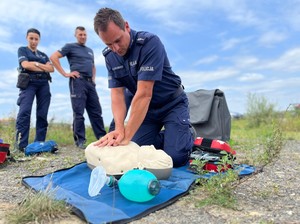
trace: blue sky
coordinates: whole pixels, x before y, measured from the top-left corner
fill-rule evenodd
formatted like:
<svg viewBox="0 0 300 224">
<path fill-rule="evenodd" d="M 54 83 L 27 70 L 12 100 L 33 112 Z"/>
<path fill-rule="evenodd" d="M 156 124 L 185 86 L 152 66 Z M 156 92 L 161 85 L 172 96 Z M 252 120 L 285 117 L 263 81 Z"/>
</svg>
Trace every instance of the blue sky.
<svg viewBox="0 0 300 224">
<path fill-rule="evenodd" d="M 41 0 L 0 0 L 0 7 L 0 59 L 0 77 L 2 77 L 0 85 L 0 118 L 17 115 L 18 109 L 16 103 L 19 90 L 15 87 L 17 79 L 17 51 L 20 46 L 26 46 L 27 42 L 25 38 L 27 29 L 33 27 L 39 29 L 41 33 L 41 41 L 38 48 L 49 56 L 68 42 L 75 42 L 74 31 L 76 26 L 81 25 L 86 27 L 88 34 L 87 45 L 94 50 L 97 73 L 96 85 L 103 111 L 104 122 L 107 126 L 112 118 L 110 103 L 110 94 L 107 84 L 107 73 L 101 51 L 105 47 L 93 30 L 93 18 L 100 7 L 111 7 L 119 10 L 127 21 L 132 29 L 149 31 L 158 35 L 164 44 L 173 68 L 174 72 L 181 76 L 186 91 L 193 91 L 199 89 L 220 89 L 224 91 L 229 109 L 234 112 L 245 113 L 247 109 L 247 94 L 254 94 L 265 97 L 270 103 L 274 103 L 277 110 L 284 110 L 292 103 L 300 103 L 300 41 L 300 1 L 294 0 L 190 0 L 186 1 L 182 0 L 145 0 L 141 1 L 119 0 L 96 1 L 92 0 L 71 0 L 67 1 L 55 0 L 51 1 Z M 72 123 L 72 113 L 69 95 L 68 80 L 55 71 L 51 85 L 52 99 L 49 112 L 49 120 Z M 67 59 L 62 59 L 63 67 L 68 70 Z M 32 122 L 35 115 L 34 106 L 32 116 Z"/>
</svg>

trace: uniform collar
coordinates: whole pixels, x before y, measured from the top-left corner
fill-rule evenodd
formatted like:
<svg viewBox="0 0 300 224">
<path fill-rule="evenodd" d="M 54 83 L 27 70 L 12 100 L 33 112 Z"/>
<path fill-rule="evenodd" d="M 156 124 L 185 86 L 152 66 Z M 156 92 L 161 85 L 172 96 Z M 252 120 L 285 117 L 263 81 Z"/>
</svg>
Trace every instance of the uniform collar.
<svg viewBox="0 0 300 224">
<path fill-rule="evenodd" d="M 30 48 L 27 46 L 27 50 L 28 48 L 32 53 L 36 54 L 38 52 L 37 48 L 34 50 Z"/>
<path fill-rule="evenodd" d="M 130 52 L 135 41 L 136 37 L 136 33 L 137 33 L 136 31 L 131 29 L 130 32 L 130 42 L 129 47 L 126 53 L 123 57 L 125 60 L 128 59 Z"/>
</svg>

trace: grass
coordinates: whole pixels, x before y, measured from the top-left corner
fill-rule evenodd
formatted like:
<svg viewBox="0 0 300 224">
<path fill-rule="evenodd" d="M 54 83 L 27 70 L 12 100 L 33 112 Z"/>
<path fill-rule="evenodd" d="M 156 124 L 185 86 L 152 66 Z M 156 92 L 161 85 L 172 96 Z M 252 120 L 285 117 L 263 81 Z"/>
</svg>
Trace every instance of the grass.
<svg viewBox="0 0 300 224">
<path fill-rule="evenodd" d="M 286 140 L 300 140 L 300 113 L 292 114 L 288 112 L 280 113 L 269 110 L 265 115 L 255 111 L 256 116 L 260 116 L 257 121 L 254 121 L 255 116 L 246 116 L 244 119 L 232 120 L 231 139 L 229 143 L 232 148 L 237 151 L 237 157 L 238 163 L 243 163 L 263 167 L 271 163 L 276 161 Z M 202 179 L 198 180 L 198 186 L 194 193 L 194 195 L 201 193 L 204 197 L 195 200 L 197 205 L 201 207 L 203 206 L 216 205 L 227 208 L 236 209 L 236 200 L 234 190 L 238 182 L 238 176 L 234 171 L 230 170 L 224 175 L 216 175 L 208 180 Z M 198 173 L 203 175 L 203 162 L 198 161 Z M 270 192 L 260 192 L 262 198 L 266 197 Z M 223 165 L 219 166 L 223 166 L 229 162 L 227 161 L 223 161 Z M 257 125 L 248 124 L 253 122 Z M 276 191 L 275 187 L 272 192 L 273 193 Z M 267 119 L 263 118 L 267 115 Z M 268 119 L 268 123 L 264 121 Z"/>
<path fill-rule="evenodd" d="M 35 195 L 31 195 L 32 193 L 28 194 L 25 198 L 16 209 L 7 214 L 6 217 L 8 223 L 15 224 L 23 224 L 31 222 L 32 223 L 42 223 L 51 222 L 53 219 L 70 217 L 71 213 L 71 209 L 64 201 L 60 201 L 52 199 L 52 194 L 49 190 L 47 193 L 43 193 L 39 192 Z"/>
<path fill-rule="evenodd" d="M 286 140 L 300 140 L 300 113 L 294 113 L 287 112 L 281 113 L 273 111 L 273 105 L 268 105 L 265 100 L 260 101 L 253 96 L 249 98 L 256 103 L 250 105 L 251 109 L 249 114 L 244 119 L 232 120 L 230 147 L 237 151 L 237 159 L 239 163 L 244 163 L 259 166 L 264 166 L 272 162 L 275 162 Z M 54 217 L 58 217 L 70 214 L 70 210 L 63 202 L 53 200 L 50 193 L 39 193 L 26 197 L 17 210 L 13 211 L 7 218 L 11 223 L 23 223 L 30 222 L 41 223 Z M 236 200 L 234 192 L 238 178 L 237 174 L 233 170 L 229 170 L 225 175 L 217 175 L 207 180 L 199 179 L 197 187 L 192 195 L 199 194 L 206 196 L 201 199 L 193 199 L 198 206 L 204 206 L 215 205 L 222 206 L 227 208 L 236 209 Z M 49 124 L 47 139 L 55 140 L 61 146 L 74 145 L 71 125 L 63 123 L 56 123 L 53 119 Z M 15 121 L 13 116 L 8 118 L 5 122 L 0 122 L 0 137 L 7 143 L 14 144 L 15 134 Z M 43 160 L 33 162 L 28 169 L 34 172 L 45 164 Z M 86 135 L 88 140 L 87 144 L 96 140 L 91 127 L 86 127 Z M 276 191 L 276 186 L 271 192 L 257 192 L 263 198 Z M 198 161 L 198 172 L 202 174 L 203 172 L 201 161 Z M 29 142 L 33 142 L 34 131 L 33 127 L 30 132 L 30 137 Z M 67 158 L 62 161 L 66 164 L 71 165 L 72 161 Z M 221 167 L 230 161 L 226 160 L 219 166 Z M 16 156 L 22 156 L 17 153 Z"/>
<path fill-rule="evenodd" d="M 216 205 L 228 208 L 235 209 L 236 209 L 236 198 L 233 192 L 232 187 L 232 183 L 238 178 L 237 173 L 232 170 L 228 170 L 225 175 L 221 173 L 212 177 L 207 180 L 203 179 L 198 179 L 198 184 L 200 184 L 200 186 L 197 190 L 197 192 L 202 192 L 200 193 L 207 196 L 201 200 L 197 201 L 197 206 L 200 207 L 211 205 Z"/>
<path fill-rule="evenodd" d="M 61 146 L 74 145 L 74 142 L 72 129 L 72 125 L 65 123 L 56 123 L 53 119 L 49 124 L 47 134 L 47 139 L 45 140 L 53 140 L 57 142 Z M 0 122 L 0 137 L 5 143 L 9 143 L 12 147 L 13 146 L 15 142 L 15 138 L 16 134 L 15 127 L 16 120 L 12 117 L 8 117 L 5 121 Z M 95 136 L 91 127 L 92 126 L 86 126 L 86 134 L 87 144 L 88 144 L 97 140 Z M 31 124 L 29 139 L 29 143 L 34 142 L 35 129 Z"/>
</svg>

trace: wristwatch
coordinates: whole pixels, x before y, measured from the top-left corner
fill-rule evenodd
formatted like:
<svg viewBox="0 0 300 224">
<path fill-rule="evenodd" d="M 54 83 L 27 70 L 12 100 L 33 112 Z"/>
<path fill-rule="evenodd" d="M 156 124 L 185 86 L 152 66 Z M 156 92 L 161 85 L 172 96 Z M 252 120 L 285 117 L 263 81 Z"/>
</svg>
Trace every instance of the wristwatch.
<svg viewBox="0 0 300 224">
<path fill-rule="evenodd" d="M 39 63 L 37 62 L 35 62 L 35 66 L 38 67 L 39 67 Z"/>
</svg>

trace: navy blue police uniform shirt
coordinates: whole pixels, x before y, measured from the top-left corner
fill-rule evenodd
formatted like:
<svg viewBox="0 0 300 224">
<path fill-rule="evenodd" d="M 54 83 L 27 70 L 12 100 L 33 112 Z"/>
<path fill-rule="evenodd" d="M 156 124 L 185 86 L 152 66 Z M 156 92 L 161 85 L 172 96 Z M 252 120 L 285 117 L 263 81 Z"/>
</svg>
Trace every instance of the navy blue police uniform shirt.
<svg viewBox="0 0 300 224">
<path fill-rule="evenodd" d="M 70 67 L 71 72 L 74 71 L 78 71 L 82 76 L 91 77 L 92 77 L 93 73 L 94 56 L 93 51 L 93 50 L 88 47 L 87 46 L 76 43 L 67 43 L 63 48 L 59 50 L 59 51 L 62 55 L 67 57 Z"/>
<path fill-rule="evenodd" d="M 149 108 L 158 108 L 168 103 L 172 97 L 181 87 L 181 78 L 172 71 L 165 49 L 159 38 L 155 35 L 147 32 L 137 32 L 134 30 L 130 31 L 131 40 L 128 51 L 125 56 L 120 56 L 113 52 L 108 48 L 103 49 L 103 54 L 105 57 L 108 74 L 108 84 L 109 88 L 126 87 L 133 94 L 135 94 L 137 87 L 137 81 L 142 80 L 147 81 L 151 80 L 155 82 L 153 89 L 153 93 Z"/>
<path fill-rule="evenodd" d="M 45 64 L 50 61 L 47 55 L 44 53 L 38 50 L 35 52 L 31 51 L 28 47 L 21 47 L 18 49 L 18 53 L 19 67 L 21 70 L 21 72 L 32 74 L 37 74 L 42 72 L 38 71 L 35 71 L 27 70 L 21 66 L 21 63 L 24 61 L 35 61 L 42 64 Z"/>
</svg>

